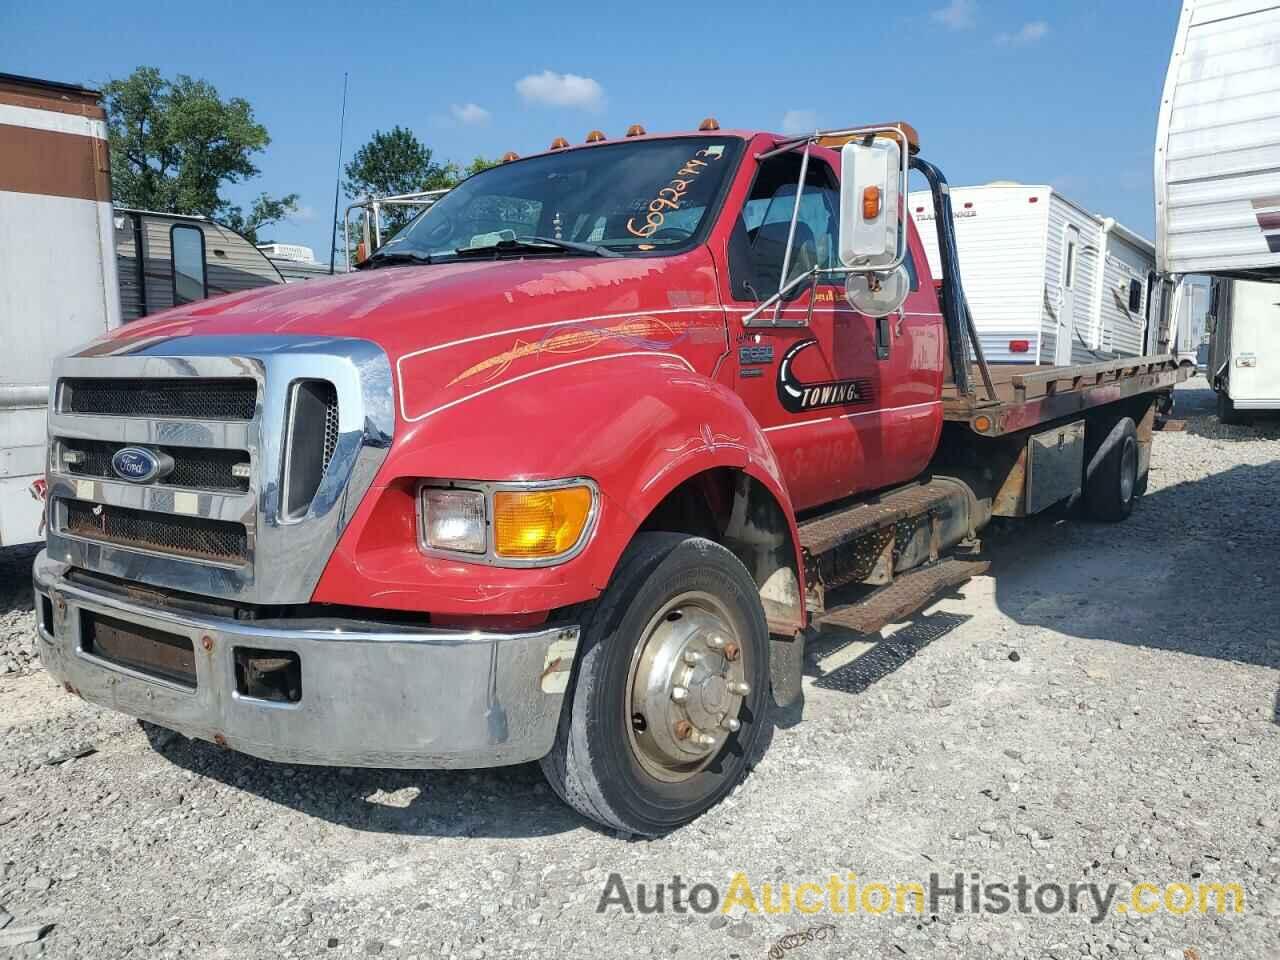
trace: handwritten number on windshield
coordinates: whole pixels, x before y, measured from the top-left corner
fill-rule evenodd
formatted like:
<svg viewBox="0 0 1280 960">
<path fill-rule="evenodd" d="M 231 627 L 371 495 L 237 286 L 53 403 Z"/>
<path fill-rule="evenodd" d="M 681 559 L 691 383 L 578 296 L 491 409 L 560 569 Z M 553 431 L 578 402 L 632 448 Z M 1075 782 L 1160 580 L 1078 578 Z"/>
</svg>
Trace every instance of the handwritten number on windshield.
<svg viewBox="0 0 1280 960">
<path fill-rule="evenodd" d="M 706 166 L 708 159 L 719 159 L 721 150 L 700 150 L 679 169 L 669 184 L 662 188 L 648 205 L 648 212 L 642 224 L 637 226 L 634 217 L 629 219 L 626 225 L 627 230 L 634 236 L 645 238 L 653 236 L 664 224 L 667 212 L 679 209 L 684 193 Z"/>
</svg>

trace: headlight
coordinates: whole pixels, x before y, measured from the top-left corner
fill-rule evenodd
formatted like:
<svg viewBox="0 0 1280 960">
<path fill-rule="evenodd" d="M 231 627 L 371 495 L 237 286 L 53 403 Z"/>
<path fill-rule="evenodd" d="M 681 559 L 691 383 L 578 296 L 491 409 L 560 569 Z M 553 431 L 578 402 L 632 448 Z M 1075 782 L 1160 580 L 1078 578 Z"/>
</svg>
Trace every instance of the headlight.
<svg viewBox="0 0 1280 960">
<path fill-rule="evenodd" d="M 484 554 L 487 549 L 485 494 L 479 491 L 423 487 L 421 493 L 423 543 L 430 548 L 478 554 Z"/>
<path fill-rule="evenodd" d="M 465 488 L 446 485 L 450 481 L 427 481 L 420 487 L 419 500 L 421 538 L 423 549 L 474 555 L 476 560 L 504 566 L 540 566 L 566 560 L 580 550 L 588 537 L 596 516 L 598 495 L 595 485 L 587 479 L 522 483 L 465 482 Z"/>
</svg>

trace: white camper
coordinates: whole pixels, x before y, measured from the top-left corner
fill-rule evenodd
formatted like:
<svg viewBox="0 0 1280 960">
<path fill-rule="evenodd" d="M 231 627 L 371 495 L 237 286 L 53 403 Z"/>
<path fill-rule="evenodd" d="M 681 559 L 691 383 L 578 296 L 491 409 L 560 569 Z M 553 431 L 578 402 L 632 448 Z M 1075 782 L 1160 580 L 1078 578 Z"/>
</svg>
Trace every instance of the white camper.
<svg viewBox="0 0 1280 960">
<path fill-rule="evenodd" d="M 1280 286 L 1274 283 L 1223 278 L 1213 280 L 1209 307 L 1210 347 L 1206 373 L 1218 396 L 1218 417 L 1224 424 L 1248 423 L 1254 414 L 1280 414 Z"/>
<path fill-rule="evenodd" d="M 1185 0 L 1181 14 L 1161 100 L 1155 148 L 1156 242 L 1161 270 L 1175 274 L 1202 273 L 1260 279 L 1280 279 L 1280 110 L 1280 4 L 1272 0 Z"/>
<path fill-rule="evenodd" d="M 42 538 L 47 406 L 52 358 L 120 324 L 105 118 L 98 93 L 76 86 L 0 74 L 0 338 L 5 346 L 0 352 L 0 547 Z"/>
<path fill-rule="evenodd" d="M 1074 364 L 1141 355 L 1159 346 L 1148 339 L 1148 326 L 1158 327 L 1160 300 L 1152 244 L 1115 221 L 1095 216 L 1049 186 L 999 182 L 980 186 L 950 188 L 959 260 L 967 297 L 986 359 L 994 363 Z M 935 218 L 930 192 L 911 192 L 908 204 L 918 223 Z M 920 230 L 933 275 L 941 275 L 935 230 Z"/>
</svg>

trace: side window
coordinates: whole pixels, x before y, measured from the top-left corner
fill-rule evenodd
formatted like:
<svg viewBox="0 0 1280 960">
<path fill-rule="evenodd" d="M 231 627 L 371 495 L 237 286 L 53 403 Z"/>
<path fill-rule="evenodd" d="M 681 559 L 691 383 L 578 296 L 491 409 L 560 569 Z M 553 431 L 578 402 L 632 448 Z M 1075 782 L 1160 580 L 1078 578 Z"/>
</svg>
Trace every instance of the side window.
<svg viewBox="0 0 1280 960">
<path fill-rule="evenodd" d="M 799 183 L 801 156 L 793 152 L 769 159 L 761 165 L 730 242 L 730 278 L 735 299 L 762 300 L 777 292 Z M 828 267 L 837 263 L 839 193 L 835 176 L 825 161 L 811 156 L 799 209 L 789 275 L 792 279 L 815 266 Z"/>
<path fill-rule="evenodd" d="M 909 277 L 909 287 L 910 291 L 914 292 L 919 290 L 919 277 L 910 244 L 908 243 L 904 260 L 904 265 Z"/>
<path fill-rule="evenodd" d="M 1072 239 L 1068 240 L 1065 257 L 1064 277 L 1063 286 L 1068 289 L 1072 288 L 1074 281 L 1076 254 L 1076 241 Z"/>
<path fill-rule="evenodd" d="M 199 227 L 177 224 L 170 230 L 173 295 L 174 306 L 207 298 L 207 277 L 205 255 L 204 233 Z"/>
<path fill-rule="evenodd" d="M 1128 311 L 1135 314 L 1140 312 L 1142 305 L 1142 285 L 1140 281 L 1136 279 L 1131 279 L 1129 283 L 1128 300 Z"/>
</svg>

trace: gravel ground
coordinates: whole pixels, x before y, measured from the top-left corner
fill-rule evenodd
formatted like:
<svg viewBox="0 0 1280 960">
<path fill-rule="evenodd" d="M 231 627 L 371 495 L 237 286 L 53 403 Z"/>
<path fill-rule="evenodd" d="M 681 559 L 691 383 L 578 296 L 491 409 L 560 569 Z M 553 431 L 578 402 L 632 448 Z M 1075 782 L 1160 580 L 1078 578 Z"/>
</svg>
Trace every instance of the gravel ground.
<svg viewBox="0 0 1280 960">
<path fill-rule="evenodd" d="M 30 664 L 28 556 L 2 559 L 0 654 L 0 709 L 0 954 L 70 957 L 765 957 L 780 935 L 828 923 L 833 927 L 773 954 L 814 958 L 1125 957 L 1250 960 L 1280 956 L 1280 647 L 1275 491 L 1280 488 L 1280 424 L 1222 429 L 1212 418 L 1212 396 L 1199 379 L 1178 392 L 1187 431 L 1157 435 L 1150 491 L 1127 524 L 1111 527 L 1040 518 L 1016 540 L 1008 526 L 988 538 L 994 569 L 876 644 L 836 640 L 811 651 L 804 715 L 786 713 L 755 772 L 731 798 L 695 824 L 659 841 L 634 841 L 595 829 L 558 804 L 533 767 L 470 774 L 319 769 L 263 763 L 139 725 L 63 693 Z M 616 870 L 626 883 L 709 882 L 723 890 L 738 870 L 753 885 L 855 876 L 862 885 L 979 874 L 984 882 L 1060 882 L 1141 883 L 1239 882 L 1247 895 L 1243 915 L 1067 915 L 955 913 L 948 900 L 936 916 L 674 912 L 629 915 L 616 906 L 596 912 L 608 875 Z M 4 947 L 32 925 L 45 932 L 37 943 Z"/>
</svg>

